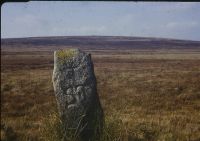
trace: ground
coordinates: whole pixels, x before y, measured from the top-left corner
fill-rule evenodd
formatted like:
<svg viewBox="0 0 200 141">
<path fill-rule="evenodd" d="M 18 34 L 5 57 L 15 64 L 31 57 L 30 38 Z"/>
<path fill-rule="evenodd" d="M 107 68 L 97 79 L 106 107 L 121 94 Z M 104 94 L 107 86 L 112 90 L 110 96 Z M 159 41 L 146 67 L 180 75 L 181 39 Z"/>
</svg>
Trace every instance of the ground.
<svg viewBox="0 0 200 141">
<path fill-rule="evenodd" d="M 106 123 L 106 128 L 114 131 L 109 131 L 111 135 L 116 138 L 111 140 L 119 140 L 130 141 L 134 140 L 145 141 L 200 141 L 200 49 L 145 49 L 128 49 L 124 50 L 100 49 L 90 49 L 84 48 L 84 51 L 91 53 L 94 64 L 95 73 L 97 80 L 98 92 L 102 106 L 104 110 Z M 22 141 L 29 140 L 44 140 L 41 135 L 41 131 L 44 125 L 44 120 L 48 119 L 49 115 L 56 111 L 57 107 L 54 94 L 52 82 L 53 62 L 53 52 L 36 48 L 30 49 L 8 50 L 4 47 L 1 53 L 1 140 L 18 140 Z"/>
</svg>

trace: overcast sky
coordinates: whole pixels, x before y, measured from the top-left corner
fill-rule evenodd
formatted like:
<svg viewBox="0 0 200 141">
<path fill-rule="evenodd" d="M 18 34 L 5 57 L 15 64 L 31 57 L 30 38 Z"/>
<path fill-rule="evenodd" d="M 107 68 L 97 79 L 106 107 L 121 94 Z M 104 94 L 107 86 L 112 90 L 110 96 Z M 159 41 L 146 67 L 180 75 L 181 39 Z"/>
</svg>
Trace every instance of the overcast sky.
<svg viewBox="0 0 200 141">
<path fill-rule="evenodd" d="M 136 36 L 155 37 L 174 38 L 181 39 L 200 40 L 200 3 L 184 2 L 68 2 L 59 1 L 55 2 L 44 2 L 34 1 L 36 2 L 4 3 L 1 9 L 1 38 L 26 37 L 51 36 L 87 35 L 103 35 L 126 36 Z"/>
</svg>

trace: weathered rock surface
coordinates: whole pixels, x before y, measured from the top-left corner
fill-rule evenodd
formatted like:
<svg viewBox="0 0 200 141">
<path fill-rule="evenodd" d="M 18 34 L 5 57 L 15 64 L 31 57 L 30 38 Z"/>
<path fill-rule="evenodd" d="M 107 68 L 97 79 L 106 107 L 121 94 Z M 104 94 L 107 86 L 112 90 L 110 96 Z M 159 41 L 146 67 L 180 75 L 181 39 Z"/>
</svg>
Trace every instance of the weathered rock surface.
<svg viewBox="0 0 200 141">
<path fill-rule="evenodd" d="M 65 50 L 54 51 L 54 62 L 53 81 L 54 89 L 60 115 L 64 125 L 67 132 L 75 131 L 77 135 L 80 135 L 80 140 L 88 141 L 94 136 L 98 138 L 102 128 L 103 122 L 103 113 L 98 96 L 96 86 L 96 80 L 93 65 L 90 54 L 88 54 L 78 49 L 69 49 Z"/>
</svg>

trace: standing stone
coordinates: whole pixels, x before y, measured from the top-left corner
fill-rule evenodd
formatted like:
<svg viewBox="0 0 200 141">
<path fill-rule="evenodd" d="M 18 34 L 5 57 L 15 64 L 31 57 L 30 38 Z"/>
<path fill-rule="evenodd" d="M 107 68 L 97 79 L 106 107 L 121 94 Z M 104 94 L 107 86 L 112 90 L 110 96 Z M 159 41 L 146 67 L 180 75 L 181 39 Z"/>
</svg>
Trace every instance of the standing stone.
<svg viewBox="0 0 200 141">
<path fill-rule="evenodd" d="M 91 55 L 84 52 L 78 49 L 69 49 L 65 50 L 54 51 L 54 62 L 53 81 L 54 89 L 59 111 L 61 118 L 65 128 L 66 133 L 72 133 L 78 136 L 79 140 L 84 141 L 94 140 L 98 140 L 102 129 L 103 123 L 103 113 L 97 92 L 96 85 L 96 77 L 95 79 L 93 64 L 91 59 Z"/>
</svg>

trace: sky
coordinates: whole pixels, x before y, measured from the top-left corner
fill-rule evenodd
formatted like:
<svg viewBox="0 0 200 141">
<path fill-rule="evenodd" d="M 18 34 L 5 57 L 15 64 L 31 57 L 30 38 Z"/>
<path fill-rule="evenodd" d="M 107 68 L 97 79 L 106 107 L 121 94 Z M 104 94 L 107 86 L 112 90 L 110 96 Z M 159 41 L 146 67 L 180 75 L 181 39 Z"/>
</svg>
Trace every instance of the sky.
<svg viewBox="0 0 200 141">
<path fill-rule="evenodd" d="M 85 1 L 86 2 L 54 1 L 32 1 L 30 2 L 19 2 L 21 3 L 14 2 L 4 3 L 1 8 L 1 38 L 13 38 L 30 37 L 53 36 L 73 36 L 82 35 L 80 36 L 89 35 L 116 36 L 127 36 L 150 37 L 154 37 L 171 38 L 193 40 L 200 40 L 200 2 L 94 2 L 96 1 L 91 2 Z"/>
</svg>

